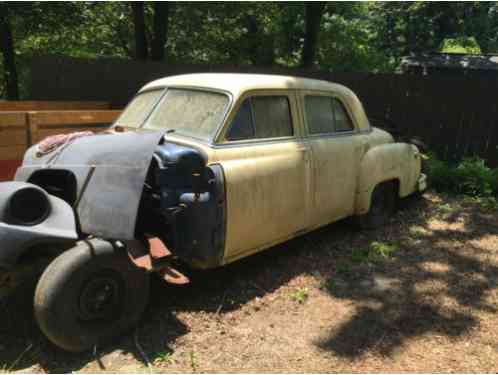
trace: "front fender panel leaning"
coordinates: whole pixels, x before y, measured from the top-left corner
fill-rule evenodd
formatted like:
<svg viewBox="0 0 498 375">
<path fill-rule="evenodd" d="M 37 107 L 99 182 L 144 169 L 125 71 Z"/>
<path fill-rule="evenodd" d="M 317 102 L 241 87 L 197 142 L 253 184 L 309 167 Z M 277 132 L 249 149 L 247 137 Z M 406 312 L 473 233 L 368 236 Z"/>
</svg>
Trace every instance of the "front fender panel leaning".
<svg viewBox="0 0 498 375">
<path fill-rule="evenodd" d="M 121 133 L 100 134 L 77 139 L 54 153 L 40 157 L 36 155 L 36 148 L 29 149 L 25 155 L 22 167 L 17 170 L 16 181 L 28 181 L 35 173 L 39 173 L 46 169 L 58 169 L 72 172 L 76 179 L 78 201 L 75 207 L 82 233 L 90 234 L 104 238 L 130 240 L 134 238 L 137 214 L 143 186 L 154 150 L 167 130 L 159 131 L 132 131 Z"/>
<path fill-rule="evenodd" d="M 0 267 L 6 268 L 10 268 L 15 265 L 18 259 L 25 251 L 34 246 L 44 243 L 64 242 L 77 240 L 78 236 L 76 229 L 76 225 L 75 216 L 72 208 L 64 201 L 48 194 L 42 189 L 35 185 L 23 182 L 6 182 L 0 184 Z M 15 193 L 20 190 L 28 187 L 38 190 L 47 196 L 50 207 L 50 211 L 47 217 L 41 222 L 35 225 L 17 225 L 8 221 L 8 209 L 9 201 Z"/>
</svg>

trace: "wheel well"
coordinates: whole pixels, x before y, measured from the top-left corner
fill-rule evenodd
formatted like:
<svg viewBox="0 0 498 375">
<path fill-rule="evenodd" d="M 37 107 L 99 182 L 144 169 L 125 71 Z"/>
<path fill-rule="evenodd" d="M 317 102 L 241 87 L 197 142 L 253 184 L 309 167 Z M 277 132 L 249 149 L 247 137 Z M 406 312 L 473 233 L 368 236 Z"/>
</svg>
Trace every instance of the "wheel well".
<svg viewBox="0 0 498 375">
<path fill-rule="evenodd" d="M 44 258 L 47 259 L 52 259 L 56 257 L 65 251 L 74 246 L 74 243 L 57 243 L 53 244 L 42 244 L 30 247 L 23 252 L 17 259 L 16 265 L 23 265 L 31 263 L 35 263 Z"/>
<path fill-rule="evenodd" d="M 39 186 L 52 195 L 62 199 L 72 206 L 75 203 L 77 194 L 77 183 L 76 178 L 72 172 L 64 170 L 52 169 L 43 169 L 41 170 L 35 171 L 28 181 L 29 182 Z"/>
<path fill-rule="evenodd" d="M 386 183 L 384 184 L 390 184 L 393 188 L 397 198 L 398 196 L 399 198 L 400 184 L 400 180 L 398 179 L 390 179 L 392 180 L 385 181 L 378 184 L 379 185 Z"/>
</svg>

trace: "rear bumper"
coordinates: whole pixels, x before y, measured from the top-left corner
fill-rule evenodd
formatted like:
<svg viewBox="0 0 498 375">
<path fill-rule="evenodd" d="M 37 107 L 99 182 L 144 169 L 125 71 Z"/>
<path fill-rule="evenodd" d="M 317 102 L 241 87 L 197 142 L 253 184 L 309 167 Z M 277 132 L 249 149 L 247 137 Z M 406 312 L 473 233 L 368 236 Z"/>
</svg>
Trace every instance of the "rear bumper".
<svg viewBox="0 0 498 375">
<path fill-rule="evenodd" d="M 417 185 L 418 187 L 418 191 L 421 192 L 425 191 L 427 188 L 427 177 L 425 174 L 421 173 L 419 177 Z"/>
</svg>

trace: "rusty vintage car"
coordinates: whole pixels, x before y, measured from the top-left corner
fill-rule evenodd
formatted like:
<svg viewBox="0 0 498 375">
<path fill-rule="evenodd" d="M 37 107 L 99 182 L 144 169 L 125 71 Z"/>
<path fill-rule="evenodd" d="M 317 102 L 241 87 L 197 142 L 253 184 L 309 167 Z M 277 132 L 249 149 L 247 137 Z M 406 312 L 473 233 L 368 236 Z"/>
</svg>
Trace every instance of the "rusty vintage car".
<svg viewBox="0 0 498 375">
<path fill-rule="evenodd" d="M 423 190 L 426 186 L 419 149 L 412 144 L 395 142 L 390 133 L 371 126 L 357 96 L 344 86 L 324 81 L 284 76 L 237 74 L 193 74 L 165 78 L 149 83 L 139 91 L 109 131 L 99 134 L 70 137 L 47 148 L 36 145 L 28 149 L 13 182 L 0 183 L 0 265 L 6 285 L 16 270 L 41 258 L 50 260 L 37 282 L 34 298 L 35 317 L 43 333 L 56 345 L 70 351 L 82 351 L 133 326 L 139 319 L 147 303 L 149 291 L 149 274 L 155 273 L 167 281 L 180 284 L 189 280 L 173 266 L 177 261 L 194 268 L 212 268 L 224 265 L 345 217 L 354 216 L 362 227 L 374 228 L 385 224 L 398 199 Z"/>
</svg>

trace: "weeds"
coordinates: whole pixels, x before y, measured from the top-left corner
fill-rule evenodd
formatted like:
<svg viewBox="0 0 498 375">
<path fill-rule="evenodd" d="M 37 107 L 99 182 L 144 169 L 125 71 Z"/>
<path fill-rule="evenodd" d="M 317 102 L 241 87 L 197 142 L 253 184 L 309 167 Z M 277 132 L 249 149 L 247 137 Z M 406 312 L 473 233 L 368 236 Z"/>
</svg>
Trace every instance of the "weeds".
<svg viewBox="0 0 498 375">
<path fill-rule="evenodd" d="M 352 273 L 352 269 L 350 265 L 347 263 L 341 263 L 337 265 L 336 270 L 338 274 L 345 276 L 349 275 Z"/>
<path fill-rule="evenodd" d="M 190 360 L 190 364 L 193 372 L 196 372 L 198 366 L 196 357 L 194 351 L 190 351 L 190 357 L 189 355 Z"/>
<path fill-rule="evenodd" d="M 448 162 L 439 159 L 433 154 L 429 154 L 426 161 L 429 183 L 438 191 L 464 195 L 474 197 L 498 197 L 498 168 L 494 169 L 489 168 L 483 159 L 476 157 L 465 158 L 458 163 L 453 165 Z M 494 207 L 492 205 L 487 207 Z"/>
<path fill-rule="evenodd" d="M 437 213 L 442 214 L 449 214 L 453 212 L 453 208 L 447 203 L 443 204 L 438 204 L 436 207 L 436 209 Z"/>
<path fill-rule="evenodd" d="M 306 288 L 299 288 L 290 295 L 291 299 L 301 304 L 305 302 L 307 300 L 308 296 L 308 292 Z"/>
<path fill-rule="evenodd" d="M 351 256 L 352 261 L 356 263 L 375 263 L 391 258 L 394 253 L 398 250 L 397 246 L 393 244 L 387 244 L 387 243 L 375 241 L 371 243 L 369 248 L 363 249 L 354 249 Z"/>
<path fill-rule="evenodd" d="M 158 353 L 157 353 L 154 359 L 153 358 L 153 363 L 156 365 L 161 363 L 165 364 L 169 364 L 173 362 L 172 356 L 172 352 L 170 351 L 162 351 Z"/>
<path fill-rule="evenodd" d="M 335 289 L 336 285 L 334 281 L 335 280 L 322 278 L 319 283 L 319 289 L 322 290 L 330 291 Z"/>
<path fill-rule="evenodd" d="M 476 204 L 484 211 L 494 211 L 498 210 L 498 199 L 492 196 L 490 197 L 471 197 L 468 196 L 464 197 L 463 202 L 466 203 Z"/>
</svg>

